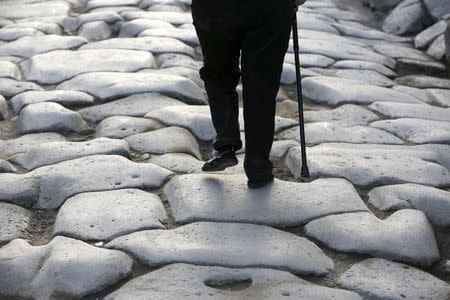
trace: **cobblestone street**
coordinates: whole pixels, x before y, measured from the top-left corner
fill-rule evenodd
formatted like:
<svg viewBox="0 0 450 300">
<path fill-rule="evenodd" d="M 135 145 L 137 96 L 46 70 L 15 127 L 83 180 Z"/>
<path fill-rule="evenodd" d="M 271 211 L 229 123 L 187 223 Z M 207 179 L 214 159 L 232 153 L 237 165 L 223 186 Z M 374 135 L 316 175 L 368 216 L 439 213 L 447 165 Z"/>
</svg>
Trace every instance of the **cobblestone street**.
<svg viewBox="0 0 450 300">
<path fill-rule="evenodd" d="M 242 85 L 237 86 L 240 97 L 240 130 L 244 147 L 238 151 L 239 164 L 222 172 L 202 173 L 202 165 L 210 158 L 215 134 L 203 82 L 199 77 L 202 55 L 190 12 L 191 0 L 0 0 L 0 300 L 21 299 L 360 299 L 410 299 L 450 300 L 450 68 L 445 57 L 444 34 L 450 15 L 440 16 L 426 0 L 406 0 L 388 14 L 370 0 L 373 10 L 361 0 L 308 0 L 297 12 L 304 98 L 307 157 L 311 178 L 300 178 L 301 156 L 294 55 L 292 39 L 285 60 L 277 104 L 276 129 L 271 155 L 274 167 L 275 182 L 260 189 L 248 190 L 243 165 L 245 150 Z M 416 15 L 418 2 L 427 9 L 427 16 Z M 416 29 L 418 21 L 428 26 Z"/>
</svg>

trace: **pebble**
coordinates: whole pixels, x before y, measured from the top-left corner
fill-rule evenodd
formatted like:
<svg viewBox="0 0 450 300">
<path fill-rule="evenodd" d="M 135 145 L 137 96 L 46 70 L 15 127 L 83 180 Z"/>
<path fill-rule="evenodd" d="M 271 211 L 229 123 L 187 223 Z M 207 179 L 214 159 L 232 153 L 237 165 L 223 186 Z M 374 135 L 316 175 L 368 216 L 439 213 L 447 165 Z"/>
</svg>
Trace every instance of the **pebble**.
<svg viewBox="0 0 450 300">
<path fill-rule="evenodd" d="M 125 72 L 132 72 L 144 68 L 151 68 L 155 67 L 155 61 L 153 56 L 150 52 L 133 50 L 113 49 L 90 49 L 88 50 L 80 50 L 76 51 L 66 50 L 59 50 L 37 55 L 20 64 L 26 79 L 43 84 L 52 84 L 59 83 L 83 73 L 104 71 Z"/>
<path fill-rule="evenodd" d="M 136 189 L 122 189 L 118 190 L 83 193 L 68 198 L 57 214 L 55 224 L 53 230 L 53 236 L 61 235 L 80 239 L 86 241 L 100 240 L 107 241 L 119 236 L 140 230 L 159 229 L 164 228 L 163 222 L 167 222 L 167 214 L 158 196 L 153 194 Z"/>
<path fill-rule="evenodd" d="M 157 266 L 174 262 L 191 263 L 199 265 L 218 265 L 228 267 L 269 267 L 287 270 L 294 273 L 302 274 L 325 275 L 333 269 L 334 265 L 333 261 L 325 255 L 321 249 L 312 242 L 302 237 L 266 226 L 250 224 L 206 222 L 196 222 L 171 230 L 149 230 L 132 233 L 115 239 L 105 245 L 106 248 L 120 249 L 129 253 L 145 264 L 151 266 Z"/>
<path fill-rule="evenodd" d="M 91 73 L 81 74 L 57 86 L 58 90 L 77 90 L 89 93 L 95 97 L 105 100 L 127 96 L 138 93 L 145 93 L 152 92 L 159 93 L 186 101 L 192 104 L 204 104 L 205 100 L 204 92 L 192 81 L 183 77 L 173 75 L 159 74 L 158 72 L 146 73 L 130 73 L 108 72 L 93 72 Z"/>
<path fill-rule="evenodd" d="M 371 123 L 370 126 L 384 130 L 415 143 L 417 144 L 426 143 L 441 143 L 450 144 L 450 121 L 441 121 L 429 120 L 414 118 L 400 118 L 393 120 L 382 120 Z"/>
<path fill-rule="evenodd" d="M 406 184 L 390 185 L 373 188 L 368 194 L 369 199 L 368 200 L 373 206 L 380 210 L 387 211 L 408 208 L 413 208 L 424 212 L 428 219 L 435 225 L 445 227 L 450 225 L 450 220 L 448 217 L 450 214 L 450 192 L 432 187 L 421 185 L 408 183 Z"/>
<path fill-rule="evenodd" d="M 135 134 L 129 136 L 125 138 L 132 150 L 134 151 L 157 154 L 174 153 L 185 153 L 193 155 L 197 158 L 201 160 L 201 155 L 198 143 L 194 136 L 186 129 L 176 126 L 172 126 L 147 132 Z"/>
<path fill-rule="evenodd" d="M 320 176 L 345 178 L 357 186 L 368 186 L 394 184 L 407 182 L 439 187 L 449 185 L 450 181 L 450 172 L 448 171 L 449 161 L 447 154 L 450 150 L 448 145 L 421 145 L 413 146 L 393 145 L 359 144 L 357 148 L 354 144 L 342 143 L 327 143 L 313 147 L 307 147 L 306 152 L 310 171 L 313 178 Z M 290 148 L 285 162 L 290 170 L 296 177 L 300 177 L 301 154 L 299 145 Z"/>
<path fill-rule="evenodd" d="M 79 113 L 66 108 L 59 103 L 51 102 L 41 102 L 28 105 L 23 109 L 21 111 L 17 121 L 17 126 L 22 134 L 29 133 L 47 131 L 52 131 L 69 132 L 67 131 L 81 132 L 87 129 L 87 125 Z"/>
<path fill-rule="evenodd" d="M 246 176 L 242 174 L 225 175 L 213 174 L 192 174 L 176 176 L 164 187 L 164 192 L 170 204 L 176 222 L 183 224 L 200 220 L 254 223 L 275 226 L 296 226 L 317 218 L 331 214 L 361 211 L 367 211 L 367 207 L 349 182 L 342 179 L 319 179 L 309 183 L 300 183 L 284 181 L 277 179 L 269 186 L 256 190 L 250 190 L 246 188 Z"/>
<path fill-rule="evenodd" d="M 189 299 L 210 298 L 223 300 L 228 299 L 257 299 L 264 295 L 264 299 L 275 300 L 286 297 L 292 297 L 298 299 L 308 299 L 319 298 L 325 300 L 358 300 L 362 298 L 356 293 L 335 288 L 329 288 L 313 284 L 284 271 L 260 268 L 252 268 L 234 269 L 215 266 L 200 266 L 179 263 L 169 265 L 157 270 L 138 277 L 127 283 L 117 290 L 106 296 L 106 300 L 116 300 L 142 297 L 154 299 Z M 166 278 L 170 278 L 174 287 L 167 287 Z M 162 285 L 166 288 L 161 289 Z"/>
<path fill-rule="evenodd" d="M 81 298 L 86 295 L 100 291 L 111 286 L 131 273 L 132 259 L 125 254 L 116 250 L 102 249 L 77 240 L 65 237 L 55 237 L 47 245 L 37 246 L 32 246 L 22 239 L 16 239 L 0 249 L 0 271 L 3 275 L 0 279 L 0 296 L 7 297 L 17 297 L 41 299 L 50 299 L 60 297 L 61 294 L 73 298 Z"/>
<path fill-rule="evenodd" d="M 127 157 L 129 156 L 129 149 L 127 141 L 105 138 L 97 138 L 87 141 L 77 142 L 63 141 L 59 141 L 44 143 L 31 147 L 24 152 L 16 154 L 10 157 L 10 160 L 18 164 L 27 170 L 31 170 L 42 166 L 49 165 L 77 158 L 98 154 L 110 154 L 121 155 Z"/>
<path fill-rule="evenodd" d="M 328 216 L 309 222 L 305 227 L 305 231 L 307 235 L 323 243 L 329 247 L 341 252 L 353 252 L 372 255 L 378 257 L 384 258 L 426 266 L 430 266 L 440 258 L 439 251 L 433 230 L 424 213 L 418 210 L 410 209 L 404 209 L 395 212 L 384 220 L 379 219 L 369 212 L 364 212 L 348 213 Z"/>
<path fill-rule="evenodd" d="M 354 291 L 366 298 L 375 299 L 385 299 L 400 300 L 404 299 L 419 300 L 446 300 L 450 291 L 449 285 L 443 281 L 419 269 L 400 263 L 378 258 L 368 258 L 354 265 L 344 272 L 338 279 L 338 284 L 343 288 Z"/>
<path fill-rule="evenodd" d="M 27 210 L 19 206 L 13 204 L 5 203 L 0 202 L 0 245 L 10 242 L 12 240 L 25 237 L 27 229 L 30 225 L 31 213 Z"/>
</svg>

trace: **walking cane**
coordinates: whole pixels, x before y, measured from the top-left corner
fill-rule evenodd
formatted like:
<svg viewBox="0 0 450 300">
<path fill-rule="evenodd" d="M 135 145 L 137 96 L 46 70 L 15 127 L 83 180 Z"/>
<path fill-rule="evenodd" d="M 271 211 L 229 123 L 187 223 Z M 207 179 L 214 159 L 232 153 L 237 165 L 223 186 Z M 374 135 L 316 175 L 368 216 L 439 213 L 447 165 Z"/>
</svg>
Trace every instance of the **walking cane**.
<svg viewBox="0 0 450 300">
<path fill-rule="evenodd" d="M 301 173 L 301 177 L 306 178 L 310 176 L 309 170 L 307 165 L 306 152 L 305 132 L 304 127 L 303 101 L 302 98 L 303 96 L 302 91 L 301 76 L 299 54 L 299 50 L 297 16 L 295 11 L 294 16 L 292 27 L 293 31 L 293 44 L 295 60 L 297 88 L 297 93 L 299 113 L 300 136 L 301 144 L 301 152 L 302 160 Z"/>
</svg>

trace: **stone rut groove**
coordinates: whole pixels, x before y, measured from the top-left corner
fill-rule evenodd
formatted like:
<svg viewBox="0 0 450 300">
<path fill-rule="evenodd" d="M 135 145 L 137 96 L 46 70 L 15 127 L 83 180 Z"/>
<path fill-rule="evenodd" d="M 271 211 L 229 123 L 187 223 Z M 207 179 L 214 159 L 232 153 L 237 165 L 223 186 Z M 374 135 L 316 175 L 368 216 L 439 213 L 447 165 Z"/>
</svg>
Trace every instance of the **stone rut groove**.
<svg viewBox="0 0 450 300">
<path fill-rule="evenodd" d="M 31 0 L 2 0 L 0 10 L 0 299 L 275 299 L 448 299 L 450 292 L 450 72 L 450 1 L 438 0 L 307 0 L 298 12 L 307 151 L 311 179 L 299 179 L 301 161 L 294 53 L 292 37 L 283 64 L 280 90 L 277 96 L 274 143 L 270 155 L 275 167 L 275 182 L 259 190 L 247 190 L 243 164 L 245 149 L 242 84 L 237 87 L 240 100 L 239 122 L 243 147 L 238 153 L 239 164 L 222 172 L 202 173 L 201 166 L 210 157 L 215 133 L 204 85 L 199 73 L 203 59 L 190 11 L 191 0 Z"/>
</svg>

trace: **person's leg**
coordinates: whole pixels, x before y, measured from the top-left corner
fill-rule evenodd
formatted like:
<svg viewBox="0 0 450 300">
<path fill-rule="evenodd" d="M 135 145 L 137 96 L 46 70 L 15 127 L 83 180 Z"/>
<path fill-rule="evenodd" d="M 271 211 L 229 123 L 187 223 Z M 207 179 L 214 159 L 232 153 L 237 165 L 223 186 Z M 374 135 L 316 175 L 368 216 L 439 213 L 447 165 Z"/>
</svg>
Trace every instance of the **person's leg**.
<svg viewBox="0 0 450 300">
<path fill-rule="evenodd" d="M 241 74 L 239 68 L 240 46 L 240 41 L 238 32 L 217 31 L 213 32 L 197 25 L 195 27 L 200 43 L 204 59 L 204 64 L 200 71 L 200 75 L 204 82 L 208 98 L 212 121 L 217 134 L 213 142 L 213 147 L 217 150 L 226 146 L 233 146 L 235 150 L 242 148 L 238 119 L 239 109 L 238 95 L 236 89 Z"/>
<path fill-rule="evenodd" d="M 249 180 L 258 180 L 271 177 L 273 168 L 272 163 L 269 158 L 273 142 L 275 120 L 276 101 L 275 99 L 279 88 L 284 58 L 288 47 L 293 14 L 292 0 L 273 0 L 267 7 L 258 24 L 245 33 L 242 48 L 242 58 L 241 62 L 244 106 L 245 135 L 246 143 L 246 153 L 244 163 L 244 167 Z"/>
</svg>

